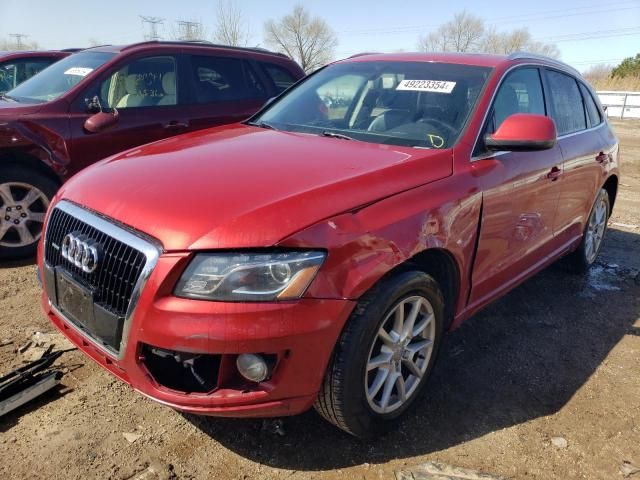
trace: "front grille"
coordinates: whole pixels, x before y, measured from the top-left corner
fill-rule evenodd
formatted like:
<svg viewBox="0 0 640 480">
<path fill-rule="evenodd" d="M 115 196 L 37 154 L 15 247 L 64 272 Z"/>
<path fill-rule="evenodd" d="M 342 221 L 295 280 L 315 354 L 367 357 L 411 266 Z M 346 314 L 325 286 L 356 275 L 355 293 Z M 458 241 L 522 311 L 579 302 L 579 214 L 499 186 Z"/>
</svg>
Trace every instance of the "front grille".
<svg viewBox="0 0 640 480">
<path fill-rule="evenodd" d="M 135 286 L 147 261 L 144 253 L 56 207 L 50 215 L 47 227 L 45 246 L 45 259 L 50 267 L 61 267 L 70 272 L 77 281 L 93 292 L 94 302 L 107 310 L 120 317 L 124 317 L 128 309 Z M 84 235 L 101 245 L 101 259 L 95 271 L 91 273 L 85 272 L 81 269 L 62 257 L 62 242 L 65 236 L 71 232 Z"/>
</svg>

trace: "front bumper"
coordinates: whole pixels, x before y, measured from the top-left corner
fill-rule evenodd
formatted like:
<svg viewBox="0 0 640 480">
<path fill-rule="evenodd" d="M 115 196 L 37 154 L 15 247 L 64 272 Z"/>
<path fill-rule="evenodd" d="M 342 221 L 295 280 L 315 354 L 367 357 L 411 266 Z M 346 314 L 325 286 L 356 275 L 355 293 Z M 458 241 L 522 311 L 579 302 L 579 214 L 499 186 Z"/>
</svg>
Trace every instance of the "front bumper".
<svg viewBox="0 0 640 480">
<path fill-rule="evenodd" d="M 171 293 L 179 263 L 186 259 L 184 255 L 169 255 L 161 256 L 139 299 L 130 324 L 125 348 L 117 358 L 99 347 L 52 308 L 45 292 L 42 296 L 42 307 L 51 322 L 73 343 L 102 367 L 145 396 L 178 410 L 205 415 L 240 417 L 262 417 L 291 415 L 300 413 L 311 407 L 318 392 L 333 349 L 343 327 L 354 306 L 354 302 L 340 299 L 303 299 L 293 302 L 271 303 L 227 303 L 191 300 L 174 297 Z M 156 380 L 147 367 L 144 351 L 147 346 L 190 354 L 219 355 L 220 363 L 216 387 L 206 392 L 190 393 L 169 388 Z M 235 370 L 235 358 L 242 353 L 263 353 L 277 359 L 272 376 L 263 383 L 250 383 L 240 377 Z"/>
</svg>

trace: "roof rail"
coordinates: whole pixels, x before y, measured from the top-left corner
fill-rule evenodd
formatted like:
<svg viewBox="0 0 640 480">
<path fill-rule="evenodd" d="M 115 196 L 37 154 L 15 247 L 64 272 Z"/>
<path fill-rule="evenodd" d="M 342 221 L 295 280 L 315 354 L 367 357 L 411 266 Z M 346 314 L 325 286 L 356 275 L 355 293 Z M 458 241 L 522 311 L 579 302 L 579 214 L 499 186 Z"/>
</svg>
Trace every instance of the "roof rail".
<svg viewBox="0 0 640 480">
<path fill-rule="evenodd" d="M 531 59 L 545 61 L 555 66 L 562 68 L 571 72 L 576 75 L 581 76 L 579 71 L 573 67 L 561 61 L 544 55 L 532 53 L 524 51 L 519 51 L 509 54 L 507 58 L 510 60 Z"/>
<path fill-rule="evenodd" d="M 79 48 L 73 47 L 75 48 L 66 48 L 59 51 L 63 52 L 67 52 L 74 53 L 85 49 L 83 48 Z"/>
<path fill-rule="evenodd" d="M 368 55 L 373 55 L 380 54 L 380 52 L 360 52 L 362 53 L 357 53 L 350 56 L 347 58 L 355 58 Z"/>
<path fill-rule="evenodd" d="M 218 44 L 205 40 L 152 40 L 148 41 L 135 43 L 126 46 L 121 50 L 125 50 L 143 45 L 156 44 L 183 45 L 199 45 L 243 51 L 248 51 L 269 54 L 289 58 L 286 54 L 269 50 L 261 47 L 243 47 Z"/>
</svg>

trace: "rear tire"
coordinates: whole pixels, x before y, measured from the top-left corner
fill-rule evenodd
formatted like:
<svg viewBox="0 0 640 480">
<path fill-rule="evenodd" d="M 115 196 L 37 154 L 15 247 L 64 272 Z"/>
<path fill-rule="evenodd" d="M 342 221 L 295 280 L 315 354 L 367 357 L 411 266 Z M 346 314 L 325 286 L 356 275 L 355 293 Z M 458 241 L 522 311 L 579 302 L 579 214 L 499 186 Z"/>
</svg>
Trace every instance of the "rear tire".
<svg viewBox="0 0 640 480">
<path fill-rule="evenodd" d="M 38 172 L 16 164 L 0 165 L 0 259 L 15 259 L 34 256 L 44 223 L 44 217 L 50 201 L 58 189 L 57 183 L 50 178 Z"/>
<path fill-rule="evenodd" d="M 590 212 L 580 244 L 576 250 L 569 255 L 567 259 L 571 270 L 576 273 L 581 274 L 586 273 L 596 260 L 603 243 L 609 217 L 610 213 L 610 202 L 608 193 L 605 189 L 601 189 L 598 194 Z"/>
<path fill-rule="evenodd" d="M 319 394 L 314 406 L 321 416 L 343 430 L 357 437 L 366 438 L 382 433 L 397 424 L 397 420 L 411 405 L 424 387 L 434 365 L 442 335 L 444 316 L 444 303 L 441 291 L 437 283 L 431 276 L 419 271 L 404 272 L 384 280 L 374 287 L 360 299 L 338 341 Z"/>
</svg>

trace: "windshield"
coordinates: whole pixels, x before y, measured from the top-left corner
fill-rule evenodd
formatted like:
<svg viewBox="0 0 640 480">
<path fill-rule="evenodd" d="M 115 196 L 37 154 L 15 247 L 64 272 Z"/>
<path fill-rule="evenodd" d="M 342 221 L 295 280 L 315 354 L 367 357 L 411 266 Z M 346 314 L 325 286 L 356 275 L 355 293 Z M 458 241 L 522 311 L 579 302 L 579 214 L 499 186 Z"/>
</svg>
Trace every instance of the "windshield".
<svg viewBox="0 0 640 480">
<path fill-rule="evenodd" d="M 376 143 L 431 148 L 448 148 L 455 143 L 490 73 L 491 68 L 455 64 L 416 62 L 349 62 L 332 65 L 315 74 L 287 94 L 251 122 L 286 131 L 311 133 Z"/>
<path fill-rule="evenodd" d="M 56 99 L 68 91 L 90 73 L 113 57 L 115 53 L 97 52 L 82 52 L 67 57 L 52 65 L 7 93 L 6 96 L 18 102 L 31 103 L 44 103 Z"/>
</svg>

